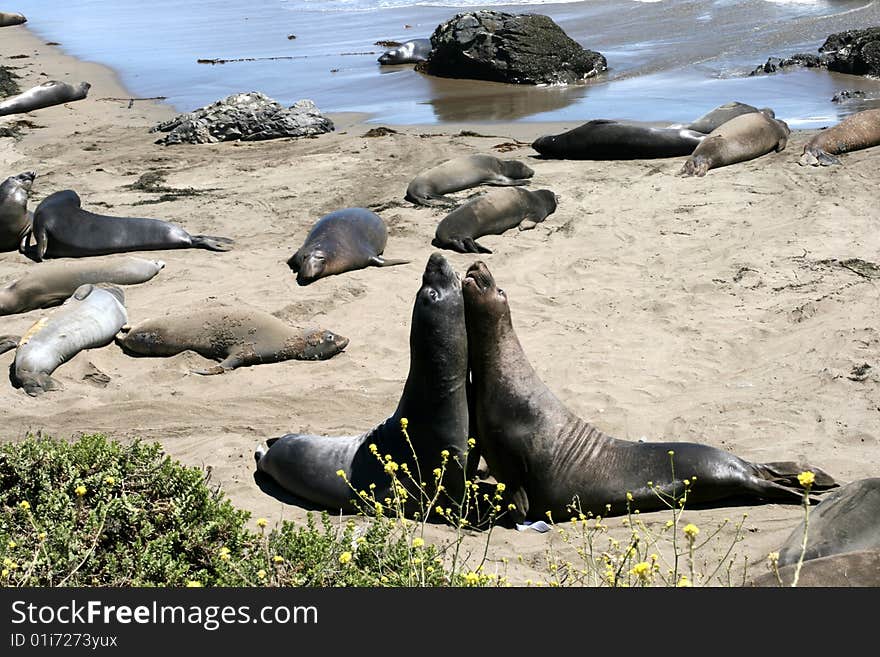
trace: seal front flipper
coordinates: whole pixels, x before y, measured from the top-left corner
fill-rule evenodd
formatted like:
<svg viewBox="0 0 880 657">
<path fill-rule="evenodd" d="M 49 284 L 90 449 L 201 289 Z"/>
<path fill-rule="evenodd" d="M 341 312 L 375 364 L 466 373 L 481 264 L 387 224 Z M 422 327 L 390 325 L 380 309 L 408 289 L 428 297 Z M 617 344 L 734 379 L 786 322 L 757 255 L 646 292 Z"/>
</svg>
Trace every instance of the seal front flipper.
<svg viewBox="0 0 880 657">
<path fill-rule="evenodd" d="M 198 248 L 202 248 L 214 251 L 229 251 L 234 241 L 228 238 L 202 235 L 193 235 L 191 238 L 192 246 Z"/>
<path fill-rule="evenodd" d="M 63 385 L 49 376 L 48 374 L 41 372 L 36 373 L 25 373 L 15 381 L 18 387 L 22 387 L 29 396 L 35 397 L 45 392 L 63 390 Z"/>
<path fill-rule="evenodd" d="M 806 148 L 799 161 L 799 165 L 827 166 L 839 164 L 841 163 L 838 158 L 821 149 L 814 149 Z"/>
<path fill-rule="evenodd" d="M 375 266 L 383 267 L 388 266 L 393 266 L 397 265 L 408 264 L 412 261 L 408 260 L 398 259 L 386 259 L 381 256 L 372 256 L 369 260 L 369 264 Z"/>
<path fill-rule="evenodd" d="M 0 338 L 0 354 L 4 353 L 12 349 L 16 348 L 20 340 L 20 336 L 6 335 L 2 335 Z"/>
<path fill-rule="evenodd" d="M 198 370 L 191 370 L 192 373 L 205 376 L 222 374 L 237 368 L 243 364 L 242 358 L 238 355 L 231 355 L 215 366 Z"/>
<path fill-rule="evenodd" d="M 492 251 L 476 242 L 474 238 L 466 237 L 461 240 L 465 247 L 467 253 L 484 253 L 491 254 Z"/>
</svg>

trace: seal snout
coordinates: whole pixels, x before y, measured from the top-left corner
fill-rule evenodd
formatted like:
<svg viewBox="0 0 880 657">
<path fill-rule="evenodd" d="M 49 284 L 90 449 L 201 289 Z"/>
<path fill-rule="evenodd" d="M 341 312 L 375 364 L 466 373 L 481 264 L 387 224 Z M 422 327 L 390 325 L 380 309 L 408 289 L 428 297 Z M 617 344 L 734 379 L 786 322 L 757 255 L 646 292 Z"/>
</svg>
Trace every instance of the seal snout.
<svg viewBox="0 0 880 657">
<path fill-rule="evenodd" d="M 494 278 L 483 261 L 477 261 L 468 268 L 463 284 L 468 287 L 474 287 L 480 292 L 484 292 L 494 286 Z"/>
<path fill-rule="evenodd" d="M 456 273 L 447 260 L 442 254 L 435 252 L 428 259 L 423 277 L 423 282 L 435 282 L 452 281 L 457 280 Z"/>
</svg>

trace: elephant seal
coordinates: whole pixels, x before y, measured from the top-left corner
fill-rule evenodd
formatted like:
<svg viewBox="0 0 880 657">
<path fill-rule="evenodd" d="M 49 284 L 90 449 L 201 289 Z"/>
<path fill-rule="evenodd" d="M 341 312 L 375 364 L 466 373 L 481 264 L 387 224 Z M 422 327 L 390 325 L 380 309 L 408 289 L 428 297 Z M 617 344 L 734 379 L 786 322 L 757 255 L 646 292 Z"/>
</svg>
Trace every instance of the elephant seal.
<svg viewBox="0 0 880 657">
<path fill-rule="evenodd" d="M 80 287 L 57 309 L 31 326 L 19 342 L 11 369 L 13 385 L 24 389 L 32 397 L 47 391 L 62 389 L 61 385 L 50 376 L 56 368 L 83 350 L 105 346 L 109 344 L 127 321 L 123 290 L 115 285 L 103 284 L 87 284 Z"/>
<path fill-rule="evenodd" d="M 797 587 L 874 587 L 880 587 L 880 549 L 856 551 L 816 558 L 803 562 L 797 583 Z M 750 580 L 746 585 L 750 587 L 792 587 L 797 564 L 779 566 L 779 576 L 772 572 L 762 574 Z"/>
<path fill-rule="evenodd" d="M 841 163 L 835 155 L 880 145 L 880 109 L 871 109 L 852 114 L 833 127 L 825 129 L 811 138 L 805 146 L 803 153 L 799 161 L 800 165 L 826 166 Z"/>
<path fill-rule="evenodd" d="M 220 361 L 219 365 L 193 372 L 202 375 L 222 374 L 237 368 L 266 363 L 276 363 L 292 359 L 303 360 L 325 360 L 341 352 L 349 343 L 348 338 L 323 329 L 298 330 L 272 315 L 258 310 L 229 307 L 215 307 L 202 310 L 150 319 L 131 327 L 124 327 L 115 340 L 126 353 L 145 356 L 172 356 L 187 350 L 192 350 L 207 358 Z"/>
<path fill-rule="evenodd" d="M 492 253 L 489 249 L 476 242 L 476 238 L 489 234 L 499 235 L 516 226 L 521 230 L 531 229 L 555 211 L 557 204 L 556 194 L 546 189 L 531 191 L 517 187 L 488 190 L 485 194 L 463 204 L 447 215 L 437 226 L 432 245 L 438 248 L 444 248 L 463 253 Z"/>
<path fill-rule="evenodd" d="M 853 481 L 827 494 L 810 513 L 806 548 L 804 559 L 809 560 L 832 555 L 865 550 L 880 550 L 880 478 L 874 477 Z M 779 550 L 778 566 L 795 565 L 800 558 L 806 523 L 802 520 L 788 537 Z"/>
<path fill-rule="evenodd" d="M 0 27 L 4 27 L 18 25 L 27 22 L 27 20 L 25 16 L 19 13 L 0 12 Z"/>
<path fill-rule="evenodd" d="M 45 82 L 22 93 L 0 101 L 0 116 L 22 113 L 70 102 L 86 98 L 91 85 L 87 82 L 82 82 L 75 86 L 65 82 L 55 80 Z"/>
<path fill-rule="evenodd" d="M 32 216 L 27 209 L 28 196 L 36 176 L 35 172 L 31 171 L 8 177 L 0 186 L 0 251 L 13 251 L 18 249 L 24 237 L 29 231 Z"/>
<path fill-rule="evenodd" d="M 428 260 L 413 308 L 410 333 L 410 361 L 409 372 L 396 410 L 381 424 L 360 435 L 331 437 L 305 434 L 289 434 L 268 441 L 268 450 L 261 445 L 255 451 L 257 471 L 270 477 L 287 491 L 304 500 L 328 510 L 350 512 L 357 511 L 357 491 L 367 491 L 375 484 L 375 498 L 380 501 L 394 496 L 383 458 L 387 454 L 400 468 L 398 482 L 416 496 L 435 494 L 437 479 L 431 474 L 434 468 L 447 467 L 441 482 L 452 501 L 461 501 L 464 488 L 463 467 L 475 470 L 476 463 L 466 462 L 469 418 L 466 388 L 467 376 L 467 343 L 460 278 L 442 255 L 434 252 Z M 427 485 L 422 490 L 403 473 L 406 468 Z M 409 442 L 402 432 L 401 419 L 407 419 Z M 345 479 L 336 474 L 341 470 Z"/>
<path fill-rule="evenodd" d="M 511 512 L 511 520 L 544 519 L 549 511 L 555 519 L 566 519 L 581 512 L 605 516 L 625 514 L 629 507 L 645 512 L 668 508 L 669 497 L 680 496 L 685 489 L 684 479 L 690 479 L 689 505 L 719 506 L 733 499 L 755 502 L 802 503 L 803 492 L 797 481 L 797 473 L 811 469 L 815 474 L 814 493 L 836 485 L 832 478 L 817 468 L 796 463 L 753 464 L 725 451 L 707 445 L 684 442 L 635 442 L 613 438 L 571 412 L 538 377 L 528 360 L 514 331 L 506 293 L 498 288 L 485 263 L 478 261 L 469 268 L 462 283 L 465 308 L 472 393 L 472 411 L 477 443 L 491 474 L 505 485 L 510 501 L 517 509 Z"/>
<path fill-rule="evenodd" d="M 404 199 L 418 205 L 455 205 L 458 201 L 444 194 L 460 191 L 481 185 L 510 186 L 526 185 L 534 174 L 533 170 L 523 163 L 516 160 L 503 160 L 491 155 L 477 154 L 452 159 L 426 170 L 416 176 L 409 184 Z"/>
<path fill-rule="evenodd" d="M 40 263 L 46 257 L 82 257 L 135 251 L 192 248 L 200 248 L 216 251 L 228 251 L 233 240 L 227 238 L 198 235 L 191 235 L 182 228 L 159 219 L 119 217 L 99 215 L 83 210 L 79 196 L 73 190 L 62 190 L 47 196 L 35 209 L 31 229 L 22 242 L 20 251 L 28 256 L 31 235 L 35 237 L 36 246 L 31 257 Z"/>
<path fill-rule="evenodd" d="M 384 65 L 415 63 L 426 60 L 432 51 L 433 47 L 430 38 L 421 38 L 407 41 L 396 47 L 385 51 L 378 59 L 379 64 Z"/>
<path fill-rule="evenodd" d="M 789 127 L 784 121 L 770 117 L 761 112 L 752 112 L 737 116 L 722 124 L 707 135 L 686 161 L 679 172 L 680 176 L 705 176 L 708 170 L 757 158 L 772 151 L 780 152 L 785 148 L 790 131 Z"/>
<path fill-rule="evenodd" d="M 719 106 L 697 119 L 693 122 L 684 126 L 687 129 L 701 133 L 708 134 L 724 123 L 734 118 L 743 114 L 758 112 L 763 113 L 770 118 L 775 118 L 775 112 L 770 108 L 758 108 L 738 101 L 734 101 Z"/>
<path fill-rule="evenodd" d="M 531 147 L 545 158 L 566 159 L 604 160 L 647 159 L 689 155 L 707 135 L 686 129 L 651 126 L 605 119 L 596 119 L 561 134 L 542 136 L 532 142 Z"/>
<path fill-rule="evenodd" d="M 324 277 L 373 266 L 383 267 L 409 263 L 409 260 L 390 260 L 382 257 L 387 241 L 387 228 L 380 216 L 366 209 L 354 207 L 334 211 L 320 218 L 309 231 L 302 246 L 286 261 L 289 268 L 297 274 L 296 279 L 299 286 L 304 286 Z"/>
<path fill-rule="evenodd" d="M 0 288 L 0 316 L 27 312 L 31 310 L 59 305 L 74 293 L 79 286 L 89 283 L 110 283 L 120 285 L 138 284 L 150 280 L 164 268 L 165 264 L 162 260 L 149 260 L 127 256 L 92 258 L 83 261 L 47 263 L 31 267 L 26 274 Z"/>
</svg>

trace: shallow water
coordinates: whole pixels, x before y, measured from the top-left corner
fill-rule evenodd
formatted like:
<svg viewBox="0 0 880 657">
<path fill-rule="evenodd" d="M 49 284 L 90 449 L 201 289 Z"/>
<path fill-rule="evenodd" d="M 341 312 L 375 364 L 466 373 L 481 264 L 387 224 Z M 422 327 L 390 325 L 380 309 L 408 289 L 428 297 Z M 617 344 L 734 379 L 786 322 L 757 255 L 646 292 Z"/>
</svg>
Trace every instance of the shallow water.
<svg viewBox="0 0 880 657">
<path fill-rule="evenodd" d="M 179 111 L 188 111 L 241 91 L 260 91 L 286 105 L 310 97 L 323 112 L 366 112 L 372 121 L 396 124 L 513 121 L 580 121 L 595 118 L 622 118 L 652 121 L 687 121 L 731 99 L 771 108 L 794 127 L 809 128 L 832 124 L 851 112 L 880 105 L 880 81 L 813 70 L 751 77 L 747 73 L 771 56 L 787 56 L 797 52 L 815 52 L 829 33 L 880 24 L 880 0 L 659 0 L 652 2 L 608 0 L 562 3 L 472 3 L 476 7 L 547 14 L 581 45 L 604 53 L 610 70 L 594 82 L 570 87 L 531 87 L 435 78 L 416 73 L 411 66 L 380 66 L 375 59 L 385 50 L 376 41 L 429 37 L 434 28 L 468 6 L 404 0 L 254 0 L 247 4 L 217 0 L 184 3 L 154 0 L 147 11 L 139 0 L 97 3 L 86 0 L 17 0 L 16 9 L 28 17 L 27 27 L 74 55 L 112 66 L 132 92 L 142 97 L 163 96 Z M 868 98 L 833 104 L 830 97 L 842 89 L 864 89 Z M 197 59 L 250 59 L 222 64 L 197 63 Z"/>
</svg>

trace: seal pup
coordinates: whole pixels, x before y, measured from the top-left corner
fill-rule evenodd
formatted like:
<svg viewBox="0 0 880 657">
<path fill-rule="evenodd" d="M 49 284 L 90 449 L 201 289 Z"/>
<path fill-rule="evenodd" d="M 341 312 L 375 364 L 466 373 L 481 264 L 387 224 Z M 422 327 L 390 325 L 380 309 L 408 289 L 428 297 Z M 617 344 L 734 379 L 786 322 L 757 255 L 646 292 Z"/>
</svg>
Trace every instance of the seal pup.
<svg viewBox="0 0 880 657">
<path fill-rule="evenodd" d="M 438 225 L 431 245 L 463 253 L 491 253 L 491 250 L 474 241 L 479 237 L 492 234 L 499 235 L 516 226 L 521 230 L 531 229 L 555 211 L 557 206 L 557 197 L 552 191 L 546 189 L 531 191 L 518 187 L 491 189 L 483 195 L 469 201 L 452 211 Z"/>
<path fill-rule="evenodd" d="M 13 251 L 18 249 L 22 241 L 29 230 L 32 216 L 27 209 L 28 198 L 36 173 L 32 171 L 28 171 L 7 178 L 0 186 L 0 251 Z"/>
<path fill-rule="evenodd" d="M 207 358 L 220 361 L 218 366 L 192 371 L 197 374 L 206 375 L 221 374 L 240 367 L 291 360 L 325 360 L 343 351 L 349 342 L 348 338 L 324 329 L 298 330 L 272 315 L 255 309 L 241 309 L 233 307 L 214 307 L 196 311 L 150 319 L 131 327 L 123 327 L 116 339 L 117 344 L 127 353 L 144 356 L 172 356 L 190 349 Z"/>
<path fill-rule="evenodd" d="M 833 478 L 817 468 L 797 463 L 752 464 L 721 449 L 697 443 L 677 442 L 636 442 L 613 438 L 571 412 L 534 372 L 513 328 L 507 294 L 497 286 L 485 263 L 478 261 L 469 268 L 463 281 L 472 393 L 472 409 L 476 440 L 493 476 L 505 485 L 510 501 L 517 509 L 511 512 L 511 520 L 544 519 L 549 511 L 555 519 L 566 519 L 581 512 L 607 516 L 624 514 L 629 507 L 644 512 L 667 508 L 666 501 L 685 492 L 684 479 L 691 480 L 687 504 L 720 506 L 732 499 L 760 502 L 801 504 L 803 491 L 796 478 L 799 473 L 811 469 L 816 475 L 813 493 L 835 485 Z"/>
<path fill-rule="evenodd" d="M 682 176 L 704 176 L 711 169 L 754 159 L 773 151 L 780 152 L 785 148 L 790 131 L 789 127 L 784 121 L 770 117 L 761 112 L 752 112 L 737 116 L 724 123 L 707 135 L 685 162 L 678 174 Z"/>
<path fill-rule="evenodd" d="M 533 141 L 531 147 L 545 158 L 566 159 L 604 160 L 648 159 L 688 155 L 706 138 L 704 134 L 682 128 L 656 127 L 629 122 L 603 119 L 595 119 L 568 131 L 555 135 L 545 135 Z"/>
<path fill-rule="evenodd" d="M 719 106 L 700 117 L 693 122 L 682 127 L 701 133 L 708 134 L 724 123 L 737 116 L 748 113 L 759 112 L 763 113 L 770 118 L 775 118 L 775 112 L 770 108 L 758 108 L 748 104 L 742 103 L 737 101 L 733 101 Z"/>
<path fill-rule="evenodd" d="M 104 258 L 90 258 L 84 261 L 46 263 L 31 267 L 24 275 L 10 282 L 0 289 L 0 316 L 27 312 L 31 310 L 59 305 L 74 293 L 79 286 L 89 283 L 110 283 L 120 285 L 131 285 L 146 282 L 159 273 L 166 264 L 160 260 L 150 260 L 129 256 L 111 256 Z"/>
<path fill-rule="evenodd" d="M 298 285 L 304 286 L 324 277 L 373 266 L 383 267 L 410 263 L 410 260 L 391 260 L 382 257 L 387 241 L 387 228 L 383 220 L 376 214 L 364 208 L 353 207 L 334 211 L 320 218 L 309 231 L 302 246 L 287 260 L 288 267 L 295 273 Z"/>
<path fill-rule="evenodd" d="M 0 12 L 0 27 L 4 27 L 18 25 L 27 22 L 27 20 L 25 16 L 19 13 L 4 12 Z"/>
<path fill-rule="evenodd" d="M 381 65 L 391 65 L 398 64 L 415 63 L 426 60 L 432 51 L 433 47 L 430 38 L 420 38 L 407 41 L 394 48 L 385 51 L 377 60 Z"/>
<path fill-rule="evenodd" d="M 200 248 L 215 251 L 228 251 L 233 240 L 226 238 L 201 235 L 191 235 L 180 227 L 160 219 L 107 216 L 92 213 L 82 209 L 80 197 L 73 190 L 62 190 L 47 196 L 35 209 L 31 227 L 21 244 L 20 252 L 40 262 L 47 257 L 82 257 L 135 251 L 189 248 Z M 36 246 L 32 251 L 29 247 L 31 234 L 35 238 Z"/>
<path fill-rule="evenodd" d="M 424 493 L 433 495 L 437 481 L 431 473 L 446 461 L 446 472 L 441 482 L 452 501 L 462 501 L 464 476 L 460 467 L 475 468 L 476 463 L 466 463 L 469 419 L 466 389 L 467 375 L 467 344 L 460 278 L 441 254 L 435 253 L 429 257 L 413 307 L 410 334 L 410 361 L 409 372 L 396 410 L 375 428 L 356 436 L 324 436 L 292 433 L 269 441 L 268 450 L 261 445 L 255 450 L 256 470 L 270 477 L 287 491 L 324 509 L 349 513 L 357 510 L 357 491 L 367 491 L 375 484 L 375 498 L 394 497 L 383 457 L 388 454 L 400 468 L 398 481 L 417 495 L 422 495 L 403 472 L 404 467 L 425 483 Z M 402 431 L 401 419 L 407 419 L 408 442 Z"/>
<path fill-rule="evenodd" d="M 811 138 L 805 146 L 803 153 L 799 161 L 800 165 L 826 166 L 841 163 L 835 155 L 880 145 L 880 109 L 869 109 L 848 116 L 835 126 L 823 130 Z"/>
<path fill-rule="evenodd" d="M 86 98 L 91 85 L 87 82 L 81 82 L 75 85 L 60 81 L 54 80 L 45 82 L 15 96 L 7 98 L 0 102 L 0 116 L 22 113 L 79 100 Z"/>
<path fill-rule="evenodd" d="M 458 202 L 445 194 L 472 188 L 480 185 L 511 186 L 527 185 L 535 172 L 523 163 L 513 159 L 503 160 L 492 155 L 476 154 L 451 159 L 418 174 L 409 184 L 404 199 L 418 205 L 454 205 Z"/>
<path fill-rule="evenodd" d="M 11 377 L 14 386 L 23 388 L 29 395 L 36 396 L 46 391 L 63 389 L 61 385 L 50 376 L 59 366 L 72 358 L 81 351 L 108 345 L 127 321 L 127 313 L 124 304 L 124 294 L 121 288 L 107 284 L 87 284 L 80 287 L 58 308 L 32 325 L 22 338 L 17 347 L 14 361 L 11 366 Z"/>
</svg>

